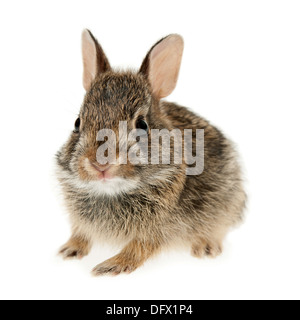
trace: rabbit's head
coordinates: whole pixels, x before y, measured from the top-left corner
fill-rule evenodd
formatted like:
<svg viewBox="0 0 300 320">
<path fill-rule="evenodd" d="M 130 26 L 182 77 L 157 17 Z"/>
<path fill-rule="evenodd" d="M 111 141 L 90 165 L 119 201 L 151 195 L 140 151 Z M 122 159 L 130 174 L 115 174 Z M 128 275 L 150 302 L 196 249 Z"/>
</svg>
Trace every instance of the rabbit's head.
<svg viewBox="0 0 300 320">
<path fill-rule="evenodd" d="M 104 194 L 109 195 L 131 192 L 139 188 L 144 188 L 148 185 L 155 187 L 161 182 L 174 182 L 185 173 L 184 165 L 175 165 L 151 164 L 150 158 L 151 140 L 150 134 L 152 129 L 164 129 L 173 130 L 173 125 L 160 110 L 159 101 L 170 94 L 175 88 L 179 72 L 183 50 L 183 39 L 177 35 L 171 35 L 161 40 L 151 48 L 138 72 L 117 72 L 113 71 L 101 47 L 90 31 L 86 30 L 82 33 L 83 73 L 83 84 L 86 91 L 86 95 L 72 134 L 68 141 L 58 154 L 58 162 L 60 169 L 60 177 L 77 188 L 100 195 Z M 128 155 L 135 149 L 137 142 L 143 140 L 143 134 L 135 140 L 127 140 L 131 133 L 131 132 L 144 132 L 144 138 L 148 139 L 146 143 L 149 147 L 147 156 L 150 163 L 129 161 Z M 110 131 L 113 136 L 100 137 L 99 132 L 104 129 Z M 107 157 L 108 163 L 102 162 L 101 158 Z M 111 161 L 111 154 L 113 154 L 115 161 Z M 104 150 L 102 155 L 100 150 Z"/>
</svg>

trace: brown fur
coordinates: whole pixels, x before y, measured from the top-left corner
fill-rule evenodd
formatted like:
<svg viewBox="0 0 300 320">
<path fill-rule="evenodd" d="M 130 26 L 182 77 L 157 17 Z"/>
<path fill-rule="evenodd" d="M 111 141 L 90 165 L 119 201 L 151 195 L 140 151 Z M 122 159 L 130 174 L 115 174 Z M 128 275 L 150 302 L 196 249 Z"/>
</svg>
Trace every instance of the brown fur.
<svg viewBox="0 0 300 320">
<path fill-rule="evenodd" d="M 71 239 L 59 252 L 65 257 L 81 257 L 87 254 L 94 241 L 109 239 L 127 244 L 120 254 L 97 266 L 93 271 L 94 275 L 115 274 L 134 271 L 154 254 L 171 244 L 180 242 L 190 245 L 193 255 L 198 257 L 218 255 L 222 250 L 222 242 L 229 229 L 242 221 L 246 197 L 243 188 L 241 173 L 236 154 L 231 142 L 217 129 L 208 122 L 187 109 L 172 103 L 159 101 L 152 91 L 152 86 L 148 78 L 150 53 L 148 54 L 139 73 L 107 71 L 98 73 L 85 97 L 80 113 L 81 124 L 80 133 L 72 133 L 70 139 L 57 154 L 58 176 L 70 215 L 73 231 Z M 86 159 L 93 162 L 100 143 L 96 141 L 97 132 L 103 128 L 110 128 L 118 134 L 118 121 L 127 121 L 129 131 L 135 128 L 136 119 L 143 116 L 151 129 L 205 129 L 205 170 L 200 176 L 186 176 L 186 164 L 178 165 L 173 164 L 167 165 L 112 165 L 111 169 L 115 176 L 136 182 L 137 188 L 116 195 L 96 194 L 80 187 L 77 181 L 97 183 L 98 173 Z M 103 52 L 98 47 L 97 54 L 103 55 L 102 61 L 108 61 Z"/>
</svg>

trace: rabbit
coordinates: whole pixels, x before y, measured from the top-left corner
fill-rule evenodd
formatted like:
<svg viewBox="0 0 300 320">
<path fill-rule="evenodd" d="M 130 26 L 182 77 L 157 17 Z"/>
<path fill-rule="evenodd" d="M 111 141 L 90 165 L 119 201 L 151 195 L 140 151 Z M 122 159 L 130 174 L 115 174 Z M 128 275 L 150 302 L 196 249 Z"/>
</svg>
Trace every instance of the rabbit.
<svg viewBox="0 0 300 320">
<path fill-rule="evenodd" d="M 172 34 L 158 41 L 147 54 L 138 72 L 113 70 L 101 46 L 91 32 L 87 29 L 82 32 L 83 83 L 86 93 L 75 127 L 69 139 L 56 155 L 58 178 L 70 218 L 72 233 L 70 240 L 60 249 L 59 253 L 64 259 L 75 258 L 80 259 L 89 254 L 94 242 L 110 240 L 122 245 L 123 249 L 120 253 L 95 267 L 91 273 L 96 276 L 107 275 L 116 275 L 133 272 L 151 258 L 170 246 L 183 244 L 189 247 L 192 255 L 199 258 L 208 257 L 216 257 L 222 253 L 224 238 L 233 227 L 237 226 L 243 221 L 246 202 L 246 194 L 244 190 L 242 172 L 234 145 L 223 133 L 201 117 L 184 107 L 162 100 L 172 93 L 176 85 L 183 55 L 184 41 L 180 35 Z M 154 164 L 100 164 L 97 160 L 97 149 L 104 143 L 97 139 L 98 131 L 105 127 L 115 131 L 118 140 L 119 121 L 126 122 L 130 131 L 141 127 L 149 136 L 152 129 L 204 130 L 204 171 L 199 175 L 187 175 L 187 169 L 190 165 L 186 163 Z"/>
</svg>

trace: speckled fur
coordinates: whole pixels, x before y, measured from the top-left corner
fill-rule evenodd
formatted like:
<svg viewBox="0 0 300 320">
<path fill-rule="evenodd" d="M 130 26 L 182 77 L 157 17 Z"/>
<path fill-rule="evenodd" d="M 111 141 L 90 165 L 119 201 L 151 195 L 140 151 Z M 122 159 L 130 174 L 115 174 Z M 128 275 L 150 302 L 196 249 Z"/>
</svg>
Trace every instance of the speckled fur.
<svg viewBox="0 0 300 320">
<path fill-rule="evenodd" d="M 79 134 L 72 133 L 68 141 L 57 154 L 58 174 L 71 220 L 72 228 L 71 249 L 66 243 L 61 252 L 65 258 L 87 255 L 94 241 L 114 240 L 125 244 L 124 250 L 118 255 L 98 266 L 93 271 L 95 275 L 112 274 L 131 272 L 141 265 L 150 257 L 165 247 L 180 242 L 190 245 L 193 255 L 199 257 L 206 255 L 215 256 L 221 252 L 223 240 L 229 229 L 242 221 L 246 197 L 243 188 L 242 177 L 235 150 L 231 142 L 217 129 L 205 120 L 187 109 L 172 103 L 157 100 L 151 93 L 151 87 L 147 79 L 147 62 L 144 62 L 139 73 L 114 71 L 109 67 L 98 74 L 84 100 L 80 113 L 82 125 Z M 118 136 L 118 121 L 127 121 L 129 130 L 133 129 L 136 119 L 140 116 L 145 117 L 151 129 L 205 129 L 205 170 L 200 176 L 186 176 L 186 164 L 178 165 L 115 165 L 114 170 L 116 176 L 136 182 L 136 186 L 133 190 L 115 195 L 97 195 L 76 186 L 78 180 L 88 182 L 94 179 L 84 170 L 83 163 L 85 157 L 96 162 L 96 151 L 100 144 L 96 140 L 97 132 L 102 128 L 114 129 Z M 76 255 L 76 243 L 80 252 Z"/>
</svg>

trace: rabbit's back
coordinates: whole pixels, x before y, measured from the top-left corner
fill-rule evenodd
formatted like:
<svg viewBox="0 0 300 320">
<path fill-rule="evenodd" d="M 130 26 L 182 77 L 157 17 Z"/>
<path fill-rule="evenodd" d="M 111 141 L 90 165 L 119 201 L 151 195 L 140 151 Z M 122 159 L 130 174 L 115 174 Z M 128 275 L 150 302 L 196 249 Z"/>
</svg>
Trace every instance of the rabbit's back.
<svg viewBox="0 0 300 320">
<path fill-rule="evenodd" d="M 204 129 L 204 169 L 201 175 L 192 176 L 187 176 L 185 186 L 180 197 L 177 213 L 186 220 L 186 223 L 192 227 L 198 224 L 206 228 L 211 228 L 221 223 L 230 227 L 242 221 L 246 199 L 246 195 L 244 191 L 242 176 L 237 153 L 232 142 L 225 137 L 223 133 L 204 119 L 186 108 L 173 103 L 163 102 L 160 107 L 167 116 L 173 127 L 181 130 L 190 129 L 196 130 L 199 129 Z M 195 145 L 195 136 L 193 136 L 193 148 Z"/>
</svg>

